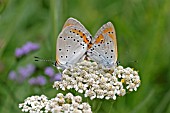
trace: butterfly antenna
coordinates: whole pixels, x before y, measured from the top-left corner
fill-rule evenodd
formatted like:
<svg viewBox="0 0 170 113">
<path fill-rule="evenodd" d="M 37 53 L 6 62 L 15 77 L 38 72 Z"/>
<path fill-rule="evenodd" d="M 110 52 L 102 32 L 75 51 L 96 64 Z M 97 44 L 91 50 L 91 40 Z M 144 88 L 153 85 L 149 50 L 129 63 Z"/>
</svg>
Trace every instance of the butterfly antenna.
<svg viewBox="0 0 170 113">
<path fill-rule="evenodd" d="M 36 56 L 35 57 L 34 55 L 35 61 L 40 61 L 51 62 L 55 62 L 55 61 L 48 59 L 41 58 Z"/>
<path fill-rule="evenodd" d="M 134 63 L 138 63 L 138 61 L 136 60 L 132 61 L 128 61 Z"/>
<path fill-rule="evenodd" d="M 63 73 L 59 70 L 63 68 L 61 68 L 56 65 L 56 61 L 50 60 L 51 59 L 46 59 L 35 56 L 34 55 L 35 61 L 39 61 L 52 62 L 52 65 L 56 67 L 57 67 L 58 72 L 61 74 Z"/>
</svg>

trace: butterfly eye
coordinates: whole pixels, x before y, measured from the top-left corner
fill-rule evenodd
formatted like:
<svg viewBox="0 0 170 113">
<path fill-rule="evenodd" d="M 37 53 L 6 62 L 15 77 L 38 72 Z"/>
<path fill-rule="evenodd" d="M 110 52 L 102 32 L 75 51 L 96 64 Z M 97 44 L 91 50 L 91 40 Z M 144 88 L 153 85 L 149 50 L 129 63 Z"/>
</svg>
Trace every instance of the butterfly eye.
<svg viewBox="0 0 170 113">
<path fill-rule="evenodd" d="M 56 67 L 57 65 L 57 61 L 52 64 Z"/>
</svg>

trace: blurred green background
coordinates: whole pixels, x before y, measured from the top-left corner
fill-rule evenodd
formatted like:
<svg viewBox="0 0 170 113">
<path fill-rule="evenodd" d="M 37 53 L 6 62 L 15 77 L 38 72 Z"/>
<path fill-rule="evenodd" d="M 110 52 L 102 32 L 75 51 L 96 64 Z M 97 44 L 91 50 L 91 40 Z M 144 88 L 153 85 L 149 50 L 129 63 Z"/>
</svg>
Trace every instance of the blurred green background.
<svg viewBox="0 0 170 113">
<path fill-rule="evenodd" d="M 114 24 L 117 34 L 118 52 L 118 58 L 122 65 L 125 67 L 129 66 L 134 68 L 135 70 L 139 70 L 139 74 L 141 78 L 141 85 L 137 92 L 130 93 L 123 97 L 118 98 L 114 103 L 112 113 L 170 113 L 170 36 L 170 0 L 93 0 L 20 0 L 0 0 L 0 112 L 5 113 L 18 113 L 22 111 L 17 107 L 26 97 L 37 94 L 44 94 L 50 97 L 54 97 L 56 93 L 56 90 L 52 88 L 52 83 L 49 84 L 43 87 L 31 86 L 26 82 L 19 84 L 8 79 L 8 74 L 12 68 L 14 70 L 29 63 L 32 63 L 40 67 L 40 71 L 44 71 L 44 65 L 52 65 L 48 63 L 34 62 L 33 56 L 38 56 L 55 60 L 55 53 L 56 39 L 58 34 L 61 30 L 63 25 L 67 18 L 73 17 L 79 20 L 89 31 L 93 36 L 100 27 L 107 22 L 110 21 Z M 19 61 L 17 61 L 14 54 L 17 47 L 20 47 L 28 41 L 31 41 L 40 44 L 40 49 L 37 51 L 26 56 Z M 101 113 L 107 113 L 107 112 L 101 110 Z M 136 63 L 133 61 L 139 61 Z M 103 106 L 108 107 L 103 104 Z"/>
</svg>

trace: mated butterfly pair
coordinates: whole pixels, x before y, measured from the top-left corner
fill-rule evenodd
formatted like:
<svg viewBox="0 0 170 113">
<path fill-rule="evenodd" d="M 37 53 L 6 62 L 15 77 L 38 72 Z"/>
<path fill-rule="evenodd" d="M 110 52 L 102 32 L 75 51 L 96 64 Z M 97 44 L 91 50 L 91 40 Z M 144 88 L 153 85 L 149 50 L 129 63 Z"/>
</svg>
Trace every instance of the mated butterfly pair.
<svg viewBox="0 0 170 113">
<path fill-rule="evenodd" d="M 87 56 L 92 60 L 106 67 L 111 67 L 116 65 L 117 59 L 117 46 L 116 35 L 114 27 L 112 23 L 110 22 L 109 22 L 105 24 L 98 30 L 93 39 L 92 38 L 91 34 L 88 31 L 79 21 L 73 18 L 69 18 L 65 23 L 62 30 L 57 39 L 56 56 L 56 66 L 58 66 L 66 68 L 80 61 L 84 56 L 86 52 L 87 54 Z"/>
<path fill-rule="evenodd" d="M 92 60 L 105 67 L 113 67 L 117 65 L 117 56 L 118 58 L 117 51 L 117 46 L 116 35 L 114 27 L 112 23 L 110 22 L 107 23 L 102 26 L 97 32 L 93 38 L 86 28 L 77 20 L 73 18 L 69 18 L 65 23 L 60 34 L 59 35 L 57 39 L 56 54 L 56 59 L 55 66 L 63 68 L 67 68 L 73 65 L 81 60 L 86 56 Z"/>
</svg>

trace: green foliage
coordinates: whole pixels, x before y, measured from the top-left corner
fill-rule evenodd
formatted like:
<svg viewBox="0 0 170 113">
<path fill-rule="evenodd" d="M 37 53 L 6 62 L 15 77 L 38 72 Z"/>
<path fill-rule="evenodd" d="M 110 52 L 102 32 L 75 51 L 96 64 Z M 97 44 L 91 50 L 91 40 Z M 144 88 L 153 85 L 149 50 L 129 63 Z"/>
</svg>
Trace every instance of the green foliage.
<svg viewBox="0 0 170 113">
<path fill-rule="evenodd" d="M 50 97 L 54 97 L 57 92 L 56 90 L 52 88 L 52 84 L 47 87 L 34 87 L 29 85 L 28 83 L 18 84 L 8 79 L 8 74 L 11 69 L 16 69 L 20 66 L 24 66 L 28 63 L 32 63 L 41 67 L 43 72 L 44 63 L 35 63 L 33 57 L 37 55 L 42 57 L 55 59 L 55 46 L 58 33 L 60 32 L 65 21 L 69 17 L 73 17 L 77 19 L 90 31 L 93 36 L 100 27 L 105 23 L 109 21 L 113 22 L 116 30 L 118 43 L 118 58 L 122 65 L 126 67 L 129 66 L 139 70 L 139 74 L 141 78 L 141 85 L 138 91 L 128 94 L 124 97 L 120 97 L 116 101 L 112 103 L 112 106 L 108 105 L 106 100 L 101 103 L 102 109 L 98 109 L 98 113 L 107 113 L 107 109 L 111 108 L 110 113 L 114 112 L 117 113 L 149 113 L 153 112 L 158 113 L 168 113 L 170 110 L 170 68 L 169 64 L 170 56 L 170 20 L 170 14 L 169 12 L 170 0 L 130 0 L 126 1 L 120 0 L 52 0 L 11 0 L 7 2 L 2 2 L 5 0 L 0 0 L 0 76 L 0 112 L 5 113 L 17 112 L 17 113 L 21 112 L 18 106 L 27 96 L 38 94 L 45 94 Z M 40 50 L 27 56 L 19 62 L 16 61 L 14 53 L 16 48 L 21 46 L 28 41 L 32 41 L 40 44 Z M 136 63 L 132 61 L 139 61 Z"/>
</svg>

